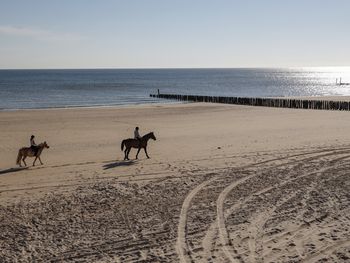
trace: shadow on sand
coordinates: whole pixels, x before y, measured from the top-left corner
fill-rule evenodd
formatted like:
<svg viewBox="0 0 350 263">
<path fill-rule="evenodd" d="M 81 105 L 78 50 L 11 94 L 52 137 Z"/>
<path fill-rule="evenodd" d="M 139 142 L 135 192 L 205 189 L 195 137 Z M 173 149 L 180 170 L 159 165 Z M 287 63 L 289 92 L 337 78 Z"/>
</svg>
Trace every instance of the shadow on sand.
<svg viewBox="0 0 350 263">
<path fill-rule="evenodd" d="M 19 167 L 17 168 L 11 168 L 3 170 L 0 170 L 0 175 L 10 173 L 17 172 L 28 169 L 28 167 Z"/>
<path fill-rule="evenodd" d="M 136 163 L 135 161 L 131 160 L 127 161 L 118 161 L 110 163 L 103 165 L 103 170 L 111 169 L 114 168 L 122 166 L 130 166 Z"/>
</svg>

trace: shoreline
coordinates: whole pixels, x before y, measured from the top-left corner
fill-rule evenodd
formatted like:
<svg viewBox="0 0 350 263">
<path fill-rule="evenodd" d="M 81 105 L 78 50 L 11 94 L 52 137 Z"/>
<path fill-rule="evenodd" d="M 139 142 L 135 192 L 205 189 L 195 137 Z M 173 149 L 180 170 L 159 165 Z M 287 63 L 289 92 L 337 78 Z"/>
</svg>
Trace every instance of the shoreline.
<svg viewBox="0 0 350 263">
<path fill-rule="evenodd" d="M 103 105 L 90 105 L 74 106 L 60 107 L 56 107 L 30 108 L 10 109 L 6 109 L 0 108 L 0 113 L 3 112 L 8 112 L 29 111 L 39 111 L 52 110 L 56 110 L 85 109 L 89 109 L 110 108 L 115 108 L 136 107 L 147 107 L 148 105 L 152 106 L 153 105 L 157 105 L 162 104 L 166 105 L 171 104 L 169 105 L 176 104 L 185 104 L 189 102 L 174 101 L 168 100 L 163 100 L 159 102 L 145 103 L 139 103 L 123 104 Z"/>
<path fill-rule="evenodd" d="M 12 108 L 10 109 L 4 108 L 0 108 L 0 113 L 3 112 L 32 111 L 53 110 L 58 110 L 81 109 L 88 109 L 109 108 L 113 108 L 136 107 L 141 107 L 149 105 L 153 105 L 166 104 L 164 105 L 173 104 L 178 104 L 195 103 L 197 102 L 172 100 L 159 98 L 160 102 L 140 103 L 119 104 L 105 105 L 85 105 L 54 107 L 30 108 L 20 108 L 16 109 Z M 350 101 L 350 95 L 344 95 L 330 96 L 287 96 L 283 97 L 279 96 L 273 97 L 266 96 L 260 98 L 281 99 L 291 99 L 310 100 L 333 101 Z M 243 97 L 246 98 L 254 98 L 252 97 Z"/>
</svg>

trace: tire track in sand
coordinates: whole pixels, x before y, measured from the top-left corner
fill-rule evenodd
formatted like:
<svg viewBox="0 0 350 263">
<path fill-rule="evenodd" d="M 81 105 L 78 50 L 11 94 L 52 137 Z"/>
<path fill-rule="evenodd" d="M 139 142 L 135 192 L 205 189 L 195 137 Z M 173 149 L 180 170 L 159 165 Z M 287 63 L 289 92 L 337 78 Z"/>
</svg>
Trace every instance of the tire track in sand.
<svg viewBox="0 0 350 263">
<path fill-rule="evenodd" d="M 247 176 L 240 179 L 229 186 L 221 193 L 217 202 L 217 218 L 213 223 L 216 227 L 209 227 L 212 233 L 206 236 L 207 244 L 203 246 L 206 252 L 205 246 L 211 247 L 210 243 L 218 228 L 221 232 L 220 239 L 223 246 L 223 250 L 225 254 L 230 260 L 232 262 L 237 262 L 237 259 L 230 254 L 229 241 L 223 234 L 225 231 L 225 216 L 223 211 L 224 201 L 229 193 L 238 185 L 256 176 L 255 174 Z M 181 210 L 178 228 L 178 235 L 176 245 L 176 250 L 181 262 L 186 262 L 191 257 L 186 238 L 187 226 L 187 218 L 188 210 L 193 199 L 196 194 L 207 185 L 218 178 L 213 178 L 204 182 L 199 185 L 189 193 L 184 202 Z M 348 153 L 348 146 L 343 148 L 335 149 L 325 149 L 318 151 L 302 153 L 303 154 L 297 154 L 271 159 L 248 165 L 243 165 L 242 167 L 238 167 L 235 169 L 245 169 L 279 161 L 292 159 L 293 160 L 282 164 L 277 164 L 277 167 L 286 165 L 303 161 L 308 160 L 308 161 L 337 154 L 341 154 Z M 306 156 L 309 155 L 317 155 L 304 159 L 298 160 L 294 160 L 291 158 Z M 275 166 L 271 169 L 276 168 Z"/>
<path fill-rule="evenodd" d="M 250 262 L 256 262 L 262 255 L 258 253 L 257 248 L 258 246 L 260 251 L 263 251 L 264 246 L 261 239 L 260 241 L 258 238 L 262 231 L 266 223 L 277 209 L 284 204 L 297 195 L 298 191 L 295 192 L 288 195 L 289 196 L 280 201 L 273 207 L 266 212 L 263 213 L 262 220 L 258 220 L 254 221 L 255 223 L 255 227 L 253 227 L 254 223 L 250 223 L 247 232 L 251 233 L 251 232 L 256 234 L 250 235 L 248 240 L 250 251 Z M 317 185 L 315 182 L 316 180 L 314 179 L 324 176 L 328 172 L 334 170 L 334 168 L 338 162 L 343 160 L 349 158 L 349 154 L 345 156 L 334 159 L 329 162 L 331 165 L 313 172 L 310 174 L 307 173 L 297 177 L 284 182 L 281 184 L 275 186 L 272 188 L 277 188 L 293 182 L 305 177 L 315 176 L 311 185 L 307 187 L 306 195 L 313 191 Z M 327 178 L 321 181 L 324 183 L 342 175 L 336 175 L 335 177 Z M 255 231 L 249 231 L 249 229 L 253 230 Z M 304 256 L 298 255 L 302 258 Z"/>
<path fill-rule="evenodd" d="M 256 260 L 260 255 L 256 250 L 258 246 L 262 252 L 264 246 L 258 238 L 267 222 L 271 217 L 278 207 L 279 207 L 286 203 L 300 192 L 296 191 L 296 192 L 289 194 L 289 196 L 285 198 L 280 201 L 266 212 L 264 214 L 260 221 L 256 223 L 256 227 L 252 227 L 253 223 L 251 223 L 249 229 L 248 227 L 248 232 L 253 232 L 256 234 L 250 236 L 248 243 L 250 243 L 249 249 L 250 247 L 251 262 L 256 262 Z M 269 188 L 273 189 L 265 188 L 269 190 L 268 191 L 279 187 L 284 186 L 288 184 L 301 179 L 305 177 L 315 176 L 314 182 L 315 179 L 320 177 L 324 175 L 325 173 L 334 169 L 335 163 L 350 156 L 345 156 L 347 157 L 342 157 L 332 160 L 332 166 L 330 167 L 320 169 L 310 174 L 304 174 L 300 176 L 286 181 L 281 184 Z M 314 189 L 317 184 L 313 182 L 310 186 L 307 187 L 307 190 L 304 196 L 309 194 Z M 329 178 L 324 180 L 324 182 L 334 179 L 334 178 Z M 249 231 L 250 228 L 256 231 Z M 335 178 L 339 177 L 341 175 L 335 176 Z"/>
<path fill-rule="evenodd" d="M 332 253 L 338 249 L 348 247 L 350 246 L 350 241 L 348 240 L 344 241 L 340 241 L 333 245 L 325 247 L 322 249 L 306 258 L 305 258 L 300 262 L 319 262 L 319 260 L 321 260 L 323 256 L 326 256 Z"/>
<path fill-rule="evenodd" d="M 216 178 L 216 177 L 213 178 L 203 182 L 196 187 L 188 194 L 183 203 L 182 206 L 179 219 L 178 228 L 178 232 L 176 244 L 176 251 L 179 257 L 181 263 L 189 262 L 188 261 L 188 257 L 189 257 L 186 252 L 188 246 L 186 238 L 187 226 L 187 217 L 189 208 L 194 197 L 199 191 L 207 185 L 217 179 Z"/>
<path fill-rule="evenodd" d="M 239 256 L 235 250 L 231 251 L 233 247 L 228 237 L 226 228 L 225 223 L 224 206 L 224 202 L 228 194 L 235 188 L 242 183 L 256 176 L 256 174 L 253 174 L 246 177 L 240 179 L 230 185 L 223 190 L 220 194 L 217 200 L 217 224 L 219 235 L 220 240 L 222 247 L 222 249 L 225 255 L 231 262 L 235 263 L 240 261 L 236 260 L 240 257 Z"/>
<path fill-rule="evenodd" d="M 229 241 L 227 230 L 225 225 L 225 221 L 226 217 L 224 213 L 224 202 L 228 194 L 235 188 L 242 183 L 256 176 L 256 173 L 251 175 L 243 178 L 233 183 L 227 187 L 221 192 L 217 201 L 217 226 L 219 234 L 219 238 L 222 246 L 222 250 L 227 258 L 232 262 L 238 262 L 241 257 L 237 252 L 232 245 L 230 239 Z M 337 154 L 342 154 L 350 152 L 348 151 L 338 151 L 334 150 L 329 153 L 319 155 L 296 161 L 295 162 L 315 160 L 319 158 L 330 156 Z M 242 204 L 236 204 L 230 209 L 231 213 Z M 349 157 L 350 156 L 346 156 L 339 158 L 331 161 L 335 162 Z M 324 171 L 326 169 L 320 169 L 318 172 Z M 300 177 L 307 176 L 309 174 L 305 174 Z M 285 159 L 289 159 L 288 157 L 284 158 Z M 281 166 L 280 164 L 276 166 Z"/>
</svg>

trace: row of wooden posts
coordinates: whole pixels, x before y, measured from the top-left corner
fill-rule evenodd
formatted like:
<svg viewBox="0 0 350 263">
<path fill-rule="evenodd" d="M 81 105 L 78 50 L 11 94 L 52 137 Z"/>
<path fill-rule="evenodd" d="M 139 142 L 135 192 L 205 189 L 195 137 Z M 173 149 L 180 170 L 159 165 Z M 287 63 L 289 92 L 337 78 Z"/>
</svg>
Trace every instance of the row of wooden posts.
<svg viewBox="0 0 350 263">
<path fill-rule="evenodd" d="M 348 101 L 317 100 L 298 99 L 286 98 L 260 98 L 238 97 L 226 97 L 210 96 L 190 95 L 168 94 L 162 94 L 151 94 L 150 97 L 183 101 L 202 102 L 221 103 L 228 104 L 232 104 L 252 106 L 277 107 L 284 108 L 309 109 L 328 110 L 337 110 L 350 111 L 350 102 Z"/>
</svg>

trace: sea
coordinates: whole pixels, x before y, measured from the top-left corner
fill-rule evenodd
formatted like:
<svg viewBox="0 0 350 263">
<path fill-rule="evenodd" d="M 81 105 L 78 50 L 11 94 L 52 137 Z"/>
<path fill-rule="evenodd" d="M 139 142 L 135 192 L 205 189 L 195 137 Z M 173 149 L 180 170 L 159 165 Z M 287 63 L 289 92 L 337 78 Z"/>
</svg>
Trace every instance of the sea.
<svg viewBox="0 0 350 263">
<path fill-rule="evenodd" d="M 221 69 L 91 69 L 23 70 L 0 70 L 0 110 L 36 109 L 82 107 L 95 107 L 157 103 L 174 103 L 170 101 L 152 98 L 148 95 L 158 93 L 181 94 L 223 96 L 258 97 L 318 96 L 350 96 L 350 85 L 337 85 L 341 78 L 342 83 L 350 82 L 350 67 L 318 67 L 316 68 L 243 68 Z"/>
</svg>

